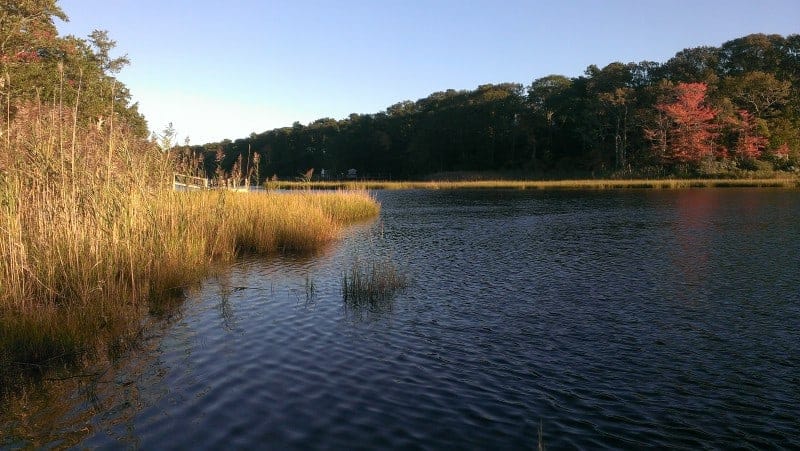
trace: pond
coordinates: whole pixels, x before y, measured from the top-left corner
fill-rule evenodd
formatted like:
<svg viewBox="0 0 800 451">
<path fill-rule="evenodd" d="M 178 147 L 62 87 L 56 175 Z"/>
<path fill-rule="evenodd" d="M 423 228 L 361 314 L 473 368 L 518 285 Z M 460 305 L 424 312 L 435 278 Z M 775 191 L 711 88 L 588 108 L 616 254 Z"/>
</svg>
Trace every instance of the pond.
<svg viewBox="0 0 800 451">
<path fill-rule="evenodd" d="M 0 447 L 91 447 L 165 449 L 267 448 L 272 449 L 530 449 L 536 447 L 541 427 L 543 444 L 550 448 L 793 448 L 800 447 L 800 289 L 800 194 L 797 190 L 719 189 L 586 191 L 376 191 L 383 207 L 380 220 L 350 228 L 343 240 L 315 257 L 242 261 L 188 293 L 180 307 L 151 330 L 130 356 L 89 376 L 50 382 L 24 393 L 0 415 Z M 392 261 L 410 283 L 388 300 L 354 305 L 342 301 L 342 276 L 354 261 Z"/>
</svg>

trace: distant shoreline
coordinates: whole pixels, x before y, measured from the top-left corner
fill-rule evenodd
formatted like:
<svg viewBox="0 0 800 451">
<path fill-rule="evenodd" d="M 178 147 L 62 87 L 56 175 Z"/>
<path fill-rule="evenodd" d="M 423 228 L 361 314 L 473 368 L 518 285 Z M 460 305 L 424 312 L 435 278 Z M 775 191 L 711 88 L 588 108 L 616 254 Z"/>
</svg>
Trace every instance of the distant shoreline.
<svg viewBox="0 0 800 451">
<path fill-rule="evenodd" d="M 512 189 L 527 190 L 572 189 L 600 190 L 609 189 L 668 189 L 701 188 L 751 187 L 768 188 L 800 188 L 800 178 L 796 177 L 788 178 L 734 179 L 592 179 L 554 180 L 478 180 L 456 181 L 390 181 L 368 180 L 328 181 L 268 181 L 263 186 L 268 189 L 360 189 L 383 190 L 423 189 Z"/>
</svg>

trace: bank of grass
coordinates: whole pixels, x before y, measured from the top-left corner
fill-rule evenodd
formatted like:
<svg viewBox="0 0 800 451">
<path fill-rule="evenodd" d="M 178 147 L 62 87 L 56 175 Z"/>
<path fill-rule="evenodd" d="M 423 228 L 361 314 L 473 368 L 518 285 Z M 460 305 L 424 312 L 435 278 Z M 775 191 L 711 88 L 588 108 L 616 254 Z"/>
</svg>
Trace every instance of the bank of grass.
<svg viewBox="0 0 800 451">
<path fill-rule="evenodd" d="M 42 370 L 99 352 L 123 349 L 139 332 L 148 312 L 157 312 L 189 286 L 211 273 L 216 267 L 244 254 L 302 253 L 315 252 L 338 237 L 343 225 L 379 214 L 379 204 L 364 191 L 269 193 L 237 193 L 224 191 L 174 192 L 169 183 L 173 169 L 170 156 L 148 141 L 133 138 L 123 130 L 101 133 L 91 127 L 81 128 L 55 111 L 28 106 L 22 109 L 10 128 L 5 151 L 0 157 L 0 386 L 5 386 L 11 376 L 30 370 Z"/>
<path fill-rule="evenodd" d="M 591 190 L 620 189 L 673 189 L 723 187 L 759 187 L 796 188 L 800 187 L 800 177 L 783 177 L 782 178 L 734 179 L 714 179 L 710 178 L 698 179 L 594 179 L 559 180 L 482 180 L 460 181 L 319 181 L 311 182 L 271 181 L 265 186 L 269 189 L 349 189 L 374 190 L 399 190 L 420 189 L 443 190 L 468 189 L 508 189 L 527 190 L 568 189 Z"/>
</svg>

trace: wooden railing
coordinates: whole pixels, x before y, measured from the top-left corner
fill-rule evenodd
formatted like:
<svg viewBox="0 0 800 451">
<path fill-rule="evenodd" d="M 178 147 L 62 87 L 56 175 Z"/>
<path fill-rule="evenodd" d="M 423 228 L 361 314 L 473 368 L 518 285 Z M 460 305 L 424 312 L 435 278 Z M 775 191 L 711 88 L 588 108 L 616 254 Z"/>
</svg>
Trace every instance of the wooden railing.
<svg viewBox="0 0 800 451">
<path fill-rule="evenodd" d="M 173 189 L 177 191 L 205 190 L 214 189 L 220 189 L 243 192 L 250 190 L 250 181 L 246 179 L 242 181 L 232 178 L 220 180 L 213 183 L 207 178 L 177 173 L 173 173 Z"/>
<path fill-rule="evenodd" d="M 185 191 L 190 190 L 203 190 L 210 189 L 210 180 L 207 178 L 192 176 L 184 174 L 174 173 L 173 176 L 173 189 Z"/>
</svg>

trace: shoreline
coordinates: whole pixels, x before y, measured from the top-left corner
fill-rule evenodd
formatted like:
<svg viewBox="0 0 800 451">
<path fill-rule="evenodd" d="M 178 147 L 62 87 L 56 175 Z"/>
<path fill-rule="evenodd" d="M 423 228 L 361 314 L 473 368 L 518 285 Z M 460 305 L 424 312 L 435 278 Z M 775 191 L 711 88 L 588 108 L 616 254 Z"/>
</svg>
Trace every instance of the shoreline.
<svg viewBox="0 0 800 451">
<path fill-rule="evenodd" d="M 800 178 L 792 177 L 790 178 L 732 179 L 705 178 L 701 179 L 577 179 L 555 180 L 487 180 L 457 181 L 383 181 L 375 180 L 353 181 L 313 181 L 309 182 L 287 181 L 270 181 L 263 184 L 267 190 L 278 189 L 292 190 L 305 189 L 317 190 L 334 189 L 400 190 L 423 189 L 508 189 L 531 190 L 565 189 L 592 190 L 619 189 L 675 189 L 698 188 L 784 188 L 789 189 L 800 188 Z"/>
<path fill-rule="evenodd" d="M 312 254 L 339 240 L 346 226 L 379 216 L 380 204 L 366 192 L 294 192 L 289 195 L 230 194 L 224 191 L 187 193 L 164 190 L 141 198 L 135 192 L 129 196 L 124 192 L 106 202 L 118 201 L 122 211 L 109 213 L 110 207 L 104 203 L 96 212 L 76 213 L 70 201 L 41 205 L 17 214 L 0 216 L 0 223 L 26 224 L 7 237 L 14 246 L 0 248 L 0 254 L 7 263 L 0 271 L 0 403 L 7 391 L 23 381 L 40 379 L 59 369 L 81 368 L 89 360 L 105 355 L 118 357 L 139 340 L 142 321 L 149 317 L 166 317 L 180 303 L 184 290 L 212 276 L 220 265 L 229 264 L 245 256 L 299 255 Z M 47 228 L 47 223 L 39 218 L 48 214 L 62 224 L 79 224 L 72 227 Z"/>
</svg>

